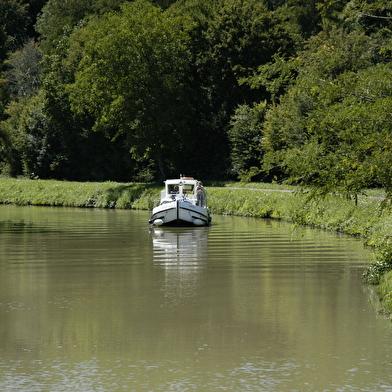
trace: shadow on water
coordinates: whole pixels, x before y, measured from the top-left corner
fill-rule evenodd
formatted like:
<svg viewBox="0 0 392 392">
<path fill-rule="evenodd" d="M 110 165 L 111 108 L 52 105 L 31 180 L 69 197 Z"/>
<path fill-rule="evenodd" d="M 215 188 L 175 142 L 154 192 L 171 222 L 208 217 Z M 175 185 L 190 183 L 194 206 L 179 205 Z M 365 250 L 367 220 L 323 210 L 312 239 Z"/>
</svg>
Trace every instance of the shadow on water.
<svg viewBox="0 0 392 392">
<path fill-rule="evenodd" d="M 15 234 L 44 233 L 52 233 L 56 232 L 60 233 L 62 232 L 58 230 L 54 230 L 51 228 L 40 225 L 38 225 L 31 221 L 27 221 L 21 220 L 19 221 L 5 220 L 0 222 L 0 232 L 11 232 Z"/>
</svg>

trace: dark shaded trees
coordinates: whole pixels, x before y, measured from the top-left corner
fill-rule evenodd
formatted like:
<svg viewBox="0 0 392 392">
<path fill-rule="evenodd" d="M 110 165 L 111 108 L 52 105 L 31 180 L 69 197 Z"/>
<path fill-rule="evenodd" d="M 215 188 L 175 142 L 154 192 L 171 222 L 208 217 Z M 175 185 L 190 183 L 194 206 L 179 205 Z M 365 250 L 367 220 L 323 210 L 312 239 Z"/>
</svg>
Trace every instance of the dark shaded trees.
<svg viewBox="0 0 392 392">
<path fill-rule="evenodd" d="M 175 9 L 192 17 L 196 24 L 191 33 L 190 49 L 192 54 L 192 107 L 194 111 L 191 116 L 192 134 L 198 135 L 195 147 L 197 153 L 190 157 L 194 168 L 208 161 L 209 165 L 203 168 L 203 175 L 213 178 L 232 175 L 228 132 L 230 128 L 231 117 L 235 112 L 238 105 L 251 105 L 261 99 L 269 99 L 269 94 L 263 86 L 258 89 L 254 89 L 240 80 L 253 75 L 259 65 L 270 61 L 275 52 L 294 54 L 298 47 L 300 40 L 298 25 L 287 19 L 278 12 L 269 11 L 263 2 L 255 0 L 240 1 L 228 0 L 217 0 L 210 2 L 193 0 L 179 3 Z M 201 161 L 200 156 L 206 158 Z"/>
<path fill-rule="evenodd" d="M 27 27 L 29 24 L 28 5 L 20 0 L 2 0 L 0 3 L 0 61 L 2 61 L 6 58 L 8 50 L 17 49 L 23 44 L 27 37 Z"/>
</svg>

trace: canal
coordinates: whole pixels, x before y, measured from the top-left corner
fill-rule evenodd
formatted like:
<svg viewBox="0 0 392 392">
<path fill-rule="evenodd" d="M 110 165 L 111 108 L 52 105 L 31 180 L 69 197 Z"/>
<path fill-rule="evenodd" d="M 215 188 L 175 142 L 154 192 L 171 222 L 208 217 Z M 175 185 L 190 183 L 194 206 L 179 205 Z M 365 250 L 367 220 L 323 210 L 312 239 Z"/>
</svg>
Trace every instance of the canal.
<svg viewBox="0 0 392 392">
<path fill-rule="evenodd" d="M 309 391 L 392 391 L 392 330 L 390 322 L 376 315 L 369 301 L 369 294 L 361 282 L 361 275 L 371 256 L 359 239 L 309 228 L 294 227 L 288 223 L 271 220 L 214 216 L 211 228 L 150 228 L 147 222 L 150 213 L 141 211 L 1 206 L 0 210 L 0 388 L 2 392 L 21 391 L 25 392 L 210 391 L 264 391 L 268 392 Z"/>
</svg>

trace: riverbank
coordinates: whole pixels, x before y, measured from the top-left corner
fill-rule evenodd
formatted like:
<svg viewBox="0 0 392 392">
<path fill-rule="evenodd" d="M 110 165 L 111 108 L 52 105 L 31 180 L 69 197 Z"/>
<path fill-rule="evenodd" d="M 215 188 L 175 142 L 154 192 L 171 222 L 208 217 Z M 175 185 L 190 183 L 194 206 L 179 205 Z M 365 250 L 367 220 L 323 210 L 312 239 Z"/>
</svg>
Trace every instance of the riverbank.
<svg viewBox="0 0 392 392">
<path fill-rule="evenodd" d="M 373 192 L 372 197 L 359 196 L 358 203 L 332 195 L 320 200 L 312 199 L 306 194 L 297 192 L 294 187 L 289 188 L 270 184 L 228 184 L 212 184 L 208 189 L 208 202 L 211 213 L 253 217 L 281 219 L 297 225 L 307 225 L 327 230 L 337 231 L 363 238 L 365 246 L 371 246 L 374 250 L 374 260 L 364 274 L 365 283 L 373 284 L 382 301 L 380 311 L 392 314 L 392 240 L 390 236 L 392 229 L 392 215 L 390 209 L 382 208 L 382 194 Z M 50 206 L 62 206 L 151 210 L 158 199 L 162 187 L 153 184 L 108 182 L 100 183 L 88 182 L 84 183 L 49 180 L 35 180 L 0 178 L 0 203 L 4 204 Z"/>
</svg>

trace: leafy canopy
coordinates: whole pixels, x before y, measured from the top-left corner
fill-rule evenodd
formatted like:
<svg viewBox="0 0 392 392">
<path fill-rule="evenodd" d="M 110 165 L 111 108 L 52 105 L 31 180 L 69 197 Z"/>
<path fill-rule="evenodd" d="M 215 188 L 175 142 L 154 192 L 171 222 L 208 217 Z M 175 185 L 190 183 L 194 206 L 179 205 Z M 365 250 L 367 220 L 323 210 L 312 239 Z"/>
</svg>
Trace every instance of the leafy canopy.
<svg viewBox="0 0 392 392">
<path fill-rule="evenodd" d="M 297 70 L 298 76 L 285 95 L 281 97 L 280 104 L 275 106 L 267 113 L 264 131 L 263 145 L 267 152 L 264 161 L 264 167 L 269 170 L 273 168 L 280 167 L 282 173 L 289 176 L 292 182 L 314 187 L 319 193 L 338 191 L 350 197 L 355 196 L 368 186 L 381 185 L 390 192 L 392 188 L 390 170 L 392 124 L 390 113 L 392 109 L 392 86 L 390 79 L 392 68 L 388 61 L 380 62 L 379 46 L 377 41 L 358 31 L 348 33 L 341 29 L 333 29 L 324 31 L 310 40 L 307 50 L 294 60 L 291 66 Z"/>
<path fill-rule="evenodd" d="M 113 138 L 120 134 L 126 134 L 131 152 L 136 158 L 145 159 L 152 157 L 161 161 L 162 156 L 174 153 L 172 146 L 181 145 L 183 124 L 185 119 L 187 86 L 185 76 L 189 60 L 189 55 L 187 47 L 189 23 L 186 18 L 173 15 L 143 0 L 139 0 L 132 3 L 123 4 L 120 12 L 112 13 L 94 19 L 85 27 L 83 55 L 75 75 L 75 82 L 68 87 L 72 108 L 75 113 L 90 115 L 93 119 L 93 129 L 106 132 Z"/>
</svg>

